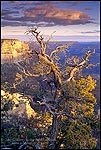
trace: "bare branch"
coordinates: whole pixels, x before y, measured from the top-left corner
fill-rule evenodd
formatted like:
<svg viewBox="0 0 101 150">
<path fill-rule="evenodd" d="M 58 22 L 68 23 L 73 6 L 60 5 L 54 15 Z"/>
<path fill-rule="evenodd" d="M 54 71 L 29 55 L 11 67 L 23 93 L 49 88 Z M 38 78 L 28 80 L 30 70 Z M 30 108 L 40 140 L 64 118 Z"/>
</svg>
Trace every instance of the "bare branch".
<svg viewBox="0 0 101 150">
<path fill-rule="evenodd" d="M 76 66 L 78 67 L 83 66 L 85 64 L 89 61 L 89 57 L 93 54 L 95 53 L 95 48 L 93 52 L 90 51 L 90 50 L 87 52 L 85 57 L 83 61 Z"/>
<path fill-rule="evenodd" d="M 50 57 L 51 61 L 52 59 L 53 54 L 60 52 L 64 49 L 66 49 L 71 45 L 69 45 L 65 44 L 67 45 L 58 46 L 55 50 L 51 52 Z"/>
<path fill-rule="evenodd" d="M 55 112 L 55 108 L 51 106 L 45 102 L 36 101 L 41 105 L 47 106 L 46 107 L 51 114 L 55 116 L 56 115 L 61 115 L 59 116 L 64 115 L 68 117 L 74 119 L 78 119 L 83 117 L 76 115 L 77 116 L 73 116 L 66 112 Z M 52 111 L 53 108 L 54 111 Z"/>
<path fill-rule="evenodd" d="M 74 64 L 77 64 L 77 57 L 75 57 L 77 56 L 73 57 L 73 60 Z"/>
<path fill-rule="evenodd" d="M 95 53 L 95 48 L 93 52 L 92 52 L 89 50 L 86 54 L 85 59 L 84 57 L 83 61 L 76 65 L 76 63 L 74 66 L 72 65 L 73 68 L 74 67 L 71 71 L 70 74 L 70 76 L 67 80 L 68 83 L 72 78 L 73 80 L 74 75 L 78 70 L 83 68 L 87 68 L 91 66 L 95 66 L 93 64 L 89 64 L 87 65 L 85 64 L 89 61 L 89 57 L 93 54 Z"/>
<path fill-rule="evenodd" d="M 25 67 L 23 67 L 18 63 L 15 64 L 18 66 L 19 71 L 23 73 L 25 76 L 37 77 L 41 76 L 38 74 L 31 74 L 27 69 L 27 73 L 26 70 L 23 68 Z"/>
<path fill-rule="evenodd" d="M 37 102 L 41 105 L 42 105 L 46 106 L 47 110 L 53 115 L 55 116 L 56 115 L 61 115 L 59 116 L 64 115 L 73 119 L 78 119 L 83 117 L 77 115 L 73 116 L 66 112 L 57 112 L 55 111 L 55 107 L 52 106 L 46 103 L 46 101 L 45 96 L 42 100 L 42 102 L 38 101 Z"/>
<path fill-rule="evenodd" d="M 52 51 L 50 55 L 50 60 L 52 60 L 52 58 L 53 54 L 59 52 L 59 50 L 57 49 L 53 51 Z"/>
<path fill-rule="evenodd" d="M 46 42 L 46 46 L 48 44 L 51 39 L 52 39 L 53 35 L 56 31 L 54 31 Z"/>
<path fill-rule="evenodd" d="M 45 57 L 40 54 L 38 54 L 39 59 L 43 60 L 47 65 L 52 66 L 55 64 L 46 58 L 48 57 Z"/>
<path fill-rule="evenodd" d="M 82 116 L 78 116 L 78 115 L 73 116 L 66 112 L 57 112 L 59 113 L 55 112 L 56 115 L 64 115 L 70 118 L 74 119 L 78 119 L 82 118 Z"/>
<path fill-rule="evenodd" d="M 44 102 L 36 101 L 41 105 L 45 105 L 49 112 L 54 115 L 54 111 L 50 110 L 52 109 L 56 109 L 54 108 L 45 102 L 43 101 Z"/>
<path fill-rule="evenodd" d="M 96 66 L 98 64 L 89 64 L 81 67 L 84 68 L 88 68 L 92 66 Z"/>
<path fill-rule="evenodd" d="M 77 67 L 76 67 L 72 69 L 70 73 L 70 76 L 67 80 L 68 83 L 74 76 L 74 75 L 78 69 Z"/>
<path fill-rule="evenodd" d="M 37 31 L 38 27 L 34 27 L 26 31 L 27 34 L 31 33 L 36 39 L 40 45 L 41 47 L 41 54 L 44 55 L 46 50 L 46 43 L 42 40 L 44 40 L 43 35 L 38 35 L 40 34 L 40 30 L 39 32 Z"/>
</svg>

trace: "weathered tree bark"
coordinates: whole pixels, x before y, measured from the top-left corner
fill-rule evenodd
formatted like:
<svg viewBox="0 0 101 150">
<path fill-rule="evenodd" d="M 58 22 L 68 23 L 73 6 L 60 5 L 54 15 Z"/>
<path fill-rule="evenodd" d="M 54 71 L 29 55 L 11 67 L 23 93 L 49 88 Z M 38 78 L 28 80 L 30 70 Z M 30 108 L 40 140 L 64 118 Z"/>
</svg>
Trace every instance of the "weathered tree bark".
<svg viewBox="0 0 101 150">
<path fill-rule="evenodd" d="M 57 114 L 53 115 L 52 128 L 51 127 L 50 138 L 49 136 L 50 140 L 49 138 L 48 148 L 46 149 L 55 149 L 57 136 L 58 134 L 58 124 L 57 115 L 55 115 Z"/>
<path fill-rule="evenodd" d="M 55 149 L 56 147 L 56 142 L 58 134 L 58 115 L 65 115 L 71 118 L 75 118 L 80 116 L 70 116 L 72 115 L 65 113 L 67 112 L 62 112 L 58 110 L 55 109 L 59 108 L 56 106 L 59 106 L 59 102 L 57 98 L 62 95 L 62 91 L 63 93 L 61 86 L 63 82 L 61 77 L 60 68 L 59 70 L 58 65 L 55 64 L 53 57 L 53 55 L 57 53 L 63 49 L 63 48 L 67 48 L 67 44 L 66 46 L 58 46 L 54 51 L 53 50 L 49 56 L 46 52 L 46 48 L 47 44 L 48 43 L 50 39 L 46 42 L 44 42 L 43 37 L 39 35 L 41 33 L 37 31 L 37 28 L 32 28 L 34 29 L 27 30 L 28 34 L 30 33 L 34 36 L 35 36 L 37 41 L 40 45 L 41 47 L 40 52 L 35 51 L 36 55 L 37 54 L 39 61 L 41 60 L 42 61 L 49 66 L 49 69 L 47 73 L 45 74 L 51 75 L 51 74 L 53 75 L 51 81 L 54 85 L 52 85 L 53 91 L 55 86 L 54 98 L 55 104 L 54 109 L 51 108 L 54 106 L 50 106 L 45 100 L 45 98 L 42 102 L 38 101 L 37 102 L 41 105 L 42 105 L 46 106 L 47 110 L 53 115 L 52 126 L 50 133 L 49 140 L 48 144 L 47 149 Z M 95 49 L 93 52 L 89 51 L 87 52 L 85 57 L 81 62 L 77 64 L 75 60 L 74 61 L 75 64 L 73 65 L 71 70 L 70 73 L 69 78 L 64 81 L 64 83 L 70 82 L 74 77 L 76 72 L 80 69 L 84 68 L 88 66 L 87 63 L 91 54 L 95 53 Z M 39 75 L 35 74 L 31 74 L 27 69 L 27 71 L 21 67 L 18 63 L 19 68 L 22 69 L 23 73 L 27 76 L 33 76 L 35 77 Z M 61 142 L 60 143 L 61 145 Z"/>
</svg>

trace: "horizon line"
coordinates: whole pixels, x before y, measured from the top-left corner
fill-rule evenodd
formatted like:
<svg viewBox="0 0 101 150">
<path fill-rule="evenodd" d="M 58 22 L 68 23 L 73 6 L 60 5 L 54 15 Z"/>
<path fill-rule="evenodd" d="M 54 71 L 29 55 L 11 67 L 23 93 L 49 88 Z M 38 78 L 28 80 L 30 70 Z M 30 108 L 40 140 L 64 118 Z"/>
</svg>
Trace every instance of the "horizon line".
<svg viewBox="0 0 101 150">
<path fill-rule="evenodd" d="M 74 40 L 52 40 L 48 43 L 56 41 L 59 42 L 67 42 L 65 41 L 72 42 L 100 42 L 100 40 L 96 41 L 97 40 L 93 41 L 82 41 L 76 40 L 78 41 Z M 3 38 L 0 40 L 18 40 L 26 42 L 37 42 L 36 40 L 30 41 L 32 40 L 25 40 L 21 39 L 23 40 L 16 38 Z M 46 39 L 45 42 L 47 41 Z"/>
</svg>

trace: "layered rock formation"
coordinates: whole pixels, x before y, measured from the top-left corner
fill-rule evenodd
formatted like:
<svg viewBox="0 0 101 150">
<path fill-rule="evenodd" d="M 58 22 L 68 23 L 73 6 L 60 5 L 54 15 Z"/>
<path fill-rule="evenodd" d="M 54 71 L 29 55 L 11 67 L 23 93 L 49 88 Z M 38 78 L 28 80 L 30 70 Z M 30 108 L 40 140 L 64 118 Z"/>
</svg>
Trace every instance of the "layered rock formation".
<svg viewBox="0 0 101 150">
<path fill-rule="evenodd" d="M 28 55 L 27 55 L 29 51 L 29 45 L 26 43 L 19 40 L 13 39 L 5 39 L 1 40 L 1 58 L 2 70 L 1 68 L 2 76 L 2 81 L 4 82 L 6 81 L 12 84 L 14 82 L 17 71 L 16 63 L 19 62 L 23 61 Z M 18 93 L 14 93 L 12 94 L 8 93 L 8 94 L 4 91 L 2 90 L 3 93 L 6 93 L 2 95 L 2 92 L 1 94 L 4 98 L 8 100 L 8 97 L 14 104 L 13 109 L 8 111 L 9 114 L 16 115 L 20 117 L 28 117 L 28 118 L 34 115 L 35 117 L 35 112 L 31 107 L 28 100 L 27 100 L 23 98 L 19 98 L 21 95 Z"/>
<path fill-rule="evenodd" d="M 1 95 L 2 99 L 8 99 L 5 101 L 9 101 L 8 100 L 12 102 L 13 103 L 12 108 L 11 110 L 8 110 L 8 115 L 12 115 L 24 118 L 26 117 L 29 118 L 32 116 L 35 117 L 36 113 L 31 107 L 29 101 L 27 97 L 22 97 L 22 95 L 18 93 L 9 94 L 11 93 L 7 92 L 3 91 L 5 90 L 1 90 Z"/>
<path fill-rule="evenodd" d="M 1 64 L 8 63 L 14 63 L 22 61 L 22 60 L 24 56 L 25 55 L 26 55 L 29 50 L 29 48 L 28 44 L 19 40 L 15 39 L 3 39 L 1 42 Z"/>
</svg>

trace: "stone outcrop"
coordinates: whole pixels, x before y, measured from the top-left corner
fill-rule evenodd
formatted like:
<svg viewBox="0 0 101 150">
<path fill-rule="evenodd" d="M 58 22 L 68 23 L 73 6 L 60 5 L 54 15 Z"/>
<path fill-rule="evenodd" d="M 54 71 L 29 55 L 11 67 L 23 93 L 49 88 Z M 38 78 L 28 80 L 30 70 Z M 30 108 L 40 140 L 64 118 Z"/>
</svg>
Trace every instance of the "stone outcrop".
<svg viewBox="0 0 101 150">
<path fill-rule="evenodd" d="M 7 99 L 8 102 L 8 100 L 11 101 L 13 103 L 12 108 L 11 110 L 8 110 L 8 115 L 10 115 L 14 116 L 12 115 L 25 118 L 30 118 L 31 116 L 35 117 L 36 113 L 34 110 L 34 109 L 31 108 L 29 101 L 27 97 L 22 97 L 22 95 L 18 93 L 15 93 L 11 94 L 8 92 L 3 91 L 5 90 L 1 90 L 1 96 L 3 99 Z"/>
<path fill-rule="evenodd" d="M 25 55 L 26 55 L 29 50 L 29 48 L 28 44 L 19 40 L 15 39 L 3 39 L 1 42 L 1 64 L 8 63 L 14 63 L 22 61 L 22 60 L 24 56 Z"/>
</svg>

